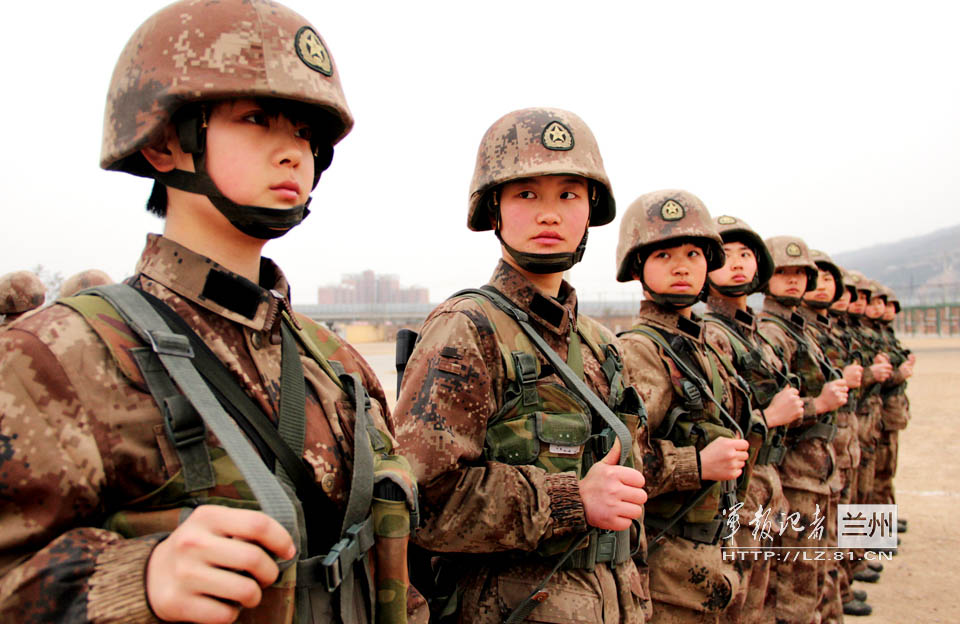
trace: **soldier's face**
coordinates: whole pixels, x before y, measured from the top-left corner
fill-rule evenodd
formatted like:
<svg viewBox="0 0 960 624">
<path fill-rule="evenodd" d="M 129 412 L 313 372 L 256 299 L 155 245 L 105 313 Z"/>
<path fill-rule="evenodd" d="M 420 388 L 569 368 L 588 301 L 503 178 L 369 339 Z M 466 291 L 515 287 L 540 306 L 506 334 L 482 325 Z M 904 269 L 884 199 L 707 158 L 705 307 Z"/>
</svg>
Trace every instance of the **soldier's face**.
<svg viewBox="0 0 960 624">
<path fill-rule="evenodd" d="M 857 290 L 858 296 L 856 300 L 850 302 L 848 309 L 848 312 L 855 315 L 860 315 L 864 313 L 867 305 L 867 296 L 865 292 Z"/>
<path fill-rule="evenodd" d="M 791 297 L 801 298 L 806 291 L 807 275 L 803 267 L 781 267 L 776 269 L 768 284 L 768 290 L 773 296 Z"/>
<path fill-rule="evenodd" d="M 504 184 L 500 192 L 500 232 L 504 241 L 513 248 L 523 252 L 540 254 L 573 252 L 585 233 L 589 217 L 588 182 L 580 176 L 551 176 L 547 175 L 520 179 Z M 513 258 L 504 249 L 503 256 L 509 264 L 514 264 Z"/>
<path fill-rule="evenodd" d="M 883 320 L 887 321 L 891 321 L 895 318 L 897 313 L 895 304 L 891 303 L 886 303 L 885 310 L 883 316 Z"/>
<path fill-rule="evenodd" d="M 714 284 L 721 286 L 737 286 L 748 283 L 753 279 L 757 271 L 757 259 L 751 248 L 739 242 L 730 242 L 723 245 L 726 260 L 724 266 L 709 273 L 710 278 Z"/>
<path fill-rule="evenodd" d="M 850 303 L 851 297 L 850 291 L 844 288 L 841 298 L 835 302 L 831 305 L 831 309 L 835 310 L 839 312 L 843 312 L 847 311 Z"/>
<path fill-rule="evenodd" d="M 865 313 L 868 318 L 877 319 L 884 315 L 886 305 L 885 300 L 881 297 L 872 297 L 866 308 Z"/>
<path fill-rule="evenodd" d="M 260 104 L 251 99 L 239 99 L 218 104 L 210 112 L 206 137 L 206 166 L 210 176 L 224 195 L 236 203 L 271 208 L 291 208 L 306 201 L 312 189 L 314 162 L 310 140 L 310 129 L 307 123 L 294 123 L 282 115 L 268 115 Z"/>
<path fill-rule="evenodd" d="M 818 275 L 817 286 L 815 290 L 807 293 L 803 296 L 805 300 L 824 302 L 831 302 L 836 292 L 836 284 L 833 274 L 828 271 L 818 270 Z"/>
<path fill-rule="evenodd" d="M 707 263 L 705 255 L 700 247 L 690 242 L 681 245 L 651 252 L 643 264 L 643 283 L 650 291 L 660 294 L 692 295 L 700 293 L 706 280 L 707 270 Z"/>
</svg>

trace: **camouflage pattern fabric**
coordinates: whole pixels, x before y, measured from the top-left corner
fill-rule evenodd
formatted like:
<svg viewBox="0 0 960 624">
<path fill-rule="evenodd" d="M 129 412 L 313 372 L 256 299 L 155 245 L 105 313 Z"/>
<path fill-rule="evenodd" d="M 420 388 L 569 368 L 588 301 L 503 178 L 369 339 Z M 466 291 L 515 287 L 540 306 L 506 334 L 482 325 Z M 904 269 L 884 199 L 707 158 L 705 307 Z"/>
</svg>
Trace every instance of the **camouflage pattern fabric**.
<svg viewBox="0 0 960 624">
<path fill-rule="evenodd" d="M 619 237 L 616 252 L 617 280 L 621 282 L 632 281 L 640 266 L 639 257 L 646 257 L 645 251 L 655 245 L 678 238 L 693 238 L 699 240 L 707 260 L 707 271 L 722 267 L 724 263 L 722 241 L 703 202 L 690 192 L 678 189 L 668 189 L 644 194 L 633 202 L 621 220 Z"/>
<path fill-rule="evenodd" d="M 506 182 L 520 178 L 548 175 L 578 175 L 598 183 L 600 188 L 590 214 L 590 226 L 604 225 L 612 221 L 615 215 L 615 203 L 612 190 L 595 137 L 585 122 L 572 112 L 551 108 L 528 108 L 509 113 L 492 124 L 485 134 L 478 149 L 474 173 L 471 183 L 467 224 L 472 231 L 484 231 L 493 229 L 488 203 L 490 192 Z"/>
<path fill-rule="evenodd" d="M 772 464 L 754 466 L 749 486 L 740 513 L 740 527 L 735 536 L 737 546 L 754 550 L 762 550 L 780 546 L 778 535 L 782 519 L 789 511 L 789 504 L 785 496 L 777 467 Z M 773 601 L 767 601 L 775 560 L 764 558 L 758 560 L 748 557 L 738 562 L 742 569 L 743 578 L 739 590 L 723 616 L 732 623 L 755 624 L 774 620 Z M 751 309 L 747 309 L 752 322 L 747 323 L 744 315 L 738 315 L 728 299 L 711 296 L 708 301 L 708 312 L 724 317 L 737 331 L 739 336 L 750 343 L 763 358 L 769 367 L 782 370 L 783 366 L 771 347 L 759 337 L 756 320 Z M 705 340 L 737 366 L 736 352 L 726 329 L 713 322 L 706 322 L 705 327 Z M 761 518 L 770 519 L 770 539 L 764 539 L 760 530 L 754 538 L 755 528 L 749 522 L 755 518 L 762 524 Z M 754 395 L 755 406 L 759 404 Z"/>
<path fill-rule="evenodd" d="M 45 302 L 46 288 L 42 281 L 33 272 L 23 270 L 6 274 L 0 277 L 0 315 L 4 315 L 0 327 L 8 325 L 25 313 L 38 308 Z"/>
<path fill-rule="evenodd" d="M 832 444 L 820 438 L 801 439 L 794 432 L 784 461 L 779 467 L 785 495 L 789 501 L 790 513 L 782 538 L 783 557 L 777 564 L 772 581 L 777 622 L 808 624 L 821 601 L 825 588 L 827 566 L 825 561 L 816 561 L 814 557 L 805 557 L 803 548 L 816 547 L 827 548 L 826 532 L 832 488 L 830 483 L 836 480 L 836 458 Z M 812 403 L 826 381 L 818 367 L 798 361 L 803 350 L 822 355 L 821 348 L 806 336 L 802 326 L 796 334 L 806 339 L 806 345 L 801 345 L 779 325 L 773 322 L 763 322 L 760 330 L 766 339 L 775 346 L 788 369 L 798 373 L 801 379 L 801 395 L 805 405 L 803 418 L 791 424 L 789 431 L 799 432 L 819 421 Z M 761 317 L 775 316 L 787 323 L 794 323 L 793 310 L 767 297 L 764 302 Z M 817 519 L 824 523 L 823 535 L 818 539 L 808 539 Z"/>
<path fill-rule="evenodd" d="M 89 269 L 75 274 L 66 279 L 61 286 L 59 296 L 63 298 L 72 296 L 78 292 L 92 287 L 112 284 L 113 280 L 104 272 L 96 269 Z"/>
<path fill-rule="evenodd" d="M 154 545 L 183 518 L 179 509 L 163 513 L 139 513 L 138 504 L 154 496 L 170 496 L 181 466 L 164 431 L 163 418 L 144 387 L 126 374 L 92 325 L 69 307 L 57 305 L 26 319 L 0 337 L 0 438 L 2 442 L 0 488 L 9 502 L 0 520 L 0 614 L 8 621 L 156 622 L 146 602 L 142 571 Z M 279 407 L 280 341 L 271 339 L 279 330 L 280 311 L 289 308 L 288 282 L 278 268 L 266 259 L 261 265 L 261 281 L 271 292 L 166 239 L 151 235 L 136 270 L 138 287 L 166 302 L 194 329 L 266 414 L 276 417 Z M 349 487 L 353 412 L 348 398 L 314 358 L 300 353 L 306 382 L 306 436 L 303 456 L 322 488 L 339 508 L 345 505 Z M 372 370 L 349 345 L 330 339 L 330 357 L 361 376 L 371 396 L 371 417 L 385 440 L 394 443 L 385 424 L 386 400 Z M 241 611 L 241 622 L 290 622 L 294 578 L 285 576 L 265 594 L 259 608 Z M 223 481 L 211 495 L 231 504 L 250 504 L 244 484 Z M 339 534 L 339 519 L 332 519 L 330 531 Z M 220 447 L 210 435 L 206 441 L 214 452 Z"/>
<path fill-rule="evenodd" d="M 739 589 L 740 575 L 732 562 L 722 560 L 721 544 L 709 545 L 670 535 L 663 537 L 658 549 L 649 557 L 650 591 L 654 602 L 652 622 L 717 622 Z M 679 402 L 670 373 L 656 344 L 648 337 L 639 333 L 626 333 L 621 338 L 624 362 L 634 384 L 640 392 L 648 411 L 648 427 L 652 437 L 671 410 Z M 657 496 L 684 492 L 691 496 L 701 487 L 696 448 L 692 446 L 676 446 L 668 440 L 653 438 L 651 449 L 642 457 L 649 498 L 655 501 Z M 643 301 L 635 323 L 665 330 L 673 335 L 680 334 L 693 346 L 692 354 L 701 370 L 710 370 L 707 353 L 702 334 L 702 325 L 697 321 L 682 323 L 678 314 L 649 301 Z M 723 396 L 718 398 L 728 410 L 734 409 L 733 398 L 724 370 L 720 367 L 724 382 Z M 692 328 L 690 324 L 698 330 L 695 335 L 679 327 Z"/>
<path fill-rule="evenodd" d="M 489 420 L 503 409 L 509 382 L 496 333 L 479 302 L 470 297 L 457 297 L 438 306 L 424 322 L 419 341 L 407 365 L 392 423 L 398 440 L 414 471 L 422 492 L 423 525 L 413 538 L 421 547 L 445 555 L 441 574 L 460 588 L 459 621 L 500 623 L 548 574 L 555 560 L 532 554 L 547 539 L 584 533 L 587 527 L 575 472 L 549 472 L 535 465 L 513 465 L 484 458 Z M 556 622 L 643 622 L 648 604 L 646 583 L 631 559 L 620 565 L 598 564 L 595 569 L 560 570 L 545 587 L 549 596 L 532 611 L 530 620 Z M 567 339 L 578 322 L 576 291 L 564 281 L 557 299 L 545 297 L 521 274 L 501 260 L 489 283 L 530 316 L 531 323 L 564 361 L 569 360 Z M 599 362 L 586 344 L 581 343 L 580 351 L 586 384 L 605 400 L 610 390 Z M 642 456 L 643 429 L 634 432 L 634 458 Z M 562 384 L 557 374 L 543 374 L 542 383 Z M 603 330 L 604 342 L 615 342 L 613 335 Z M 540 370 L 548 366 L 541 355 Z"/>
<path fill-rule="evenodd" d="M 133 34 L 119 58 L 112 77 L 105 109 L 100 164 L 103 169 L 137 170 L 128 159 L 158 137 L 176 110 L 186 102 L 248 97 L 285 99 L 311 104 L 324 119 L 320 127 L 331 128 L 334 144 L 350 131 L 354 122 L 341 89 L 338 69 L 323 40 L 306 19 L 278 3 L 267 0 L 183 0 L 158 11 Z"/>
</svg>

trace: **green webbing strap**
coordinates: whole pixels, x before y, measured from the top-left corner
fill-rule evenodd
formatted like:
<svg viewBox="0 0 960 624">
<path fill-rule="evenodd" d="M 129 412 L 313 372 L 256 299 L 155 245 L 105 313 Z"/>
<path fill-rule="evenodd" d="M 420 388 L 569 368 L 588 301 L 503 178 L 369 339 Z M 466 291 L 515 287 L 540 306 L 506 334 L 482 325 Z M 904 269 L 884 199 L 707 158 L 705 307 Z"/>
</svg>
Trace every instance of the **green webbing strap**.
<svg viewBox="0 0 960 624">
<path fill-rule="evenodd" d="M 760 322 L 770 322 L 779 326 L 793 338 L 797 343 L 801 343 L 805 346 L 807 351 L 811 354 L 817 364 L 821 369 L 825 376 L 831 377 L 830 381 L 842 378 L 842 373 L 828 361 L 825 358 L 818 350 L 811 348 L 808 338 L 797 333 L 794 329 L 790 327 L 786 321 L 776 316 L 766 316 L 760 318 Z"/>
<path fill-rule="evenodd" d="M 282 341 L 280 393 L 280 410 L 277 428 L 280 436 L 297 457 L 302 457 L 304 448 L 305 432 L 305 387 L 304 374 L 296 340 L 285 322 L 281 326 Z M 277 475 L 293 485 L 292 476 L 287 474 L 282 464 L 276 467 Z"/>
<path fill-rule="evenodd" d="M 701 392 L 716 406 L 721 417 L 727 421 L 743 439 L 744 435 L 739 425 L 719 401 L 715 398 L 714 393 L 701 376 L 694 371 L 669 344 L 659 332 L 653 328 L 640 325 L 621 333 L 640 333 L 648 337 L 661 347 L 686 377 L 698 387 Z M 715 391 L 718 387 L 719 380 L 714 379 L 712 384 Z M 710 361 L 711 368 L 715 365 Z"/>
<path fill-rule="evenodd" d="M 545 341 L 529 323 L 527 314 L 518 308 L 501 293 L 491 286 L 487 285 L 480 289 L 467 289 L 457 292 L 453 297 L 470 294 L 478 294 L 487 298 L 515 320 L 533 343 L 544 355 L 568 388 L 576 392 L 589 406 L 594 413 L 602 418 L 607 425 L 614 431 L 621 444 L 620 465 L 625 465 L 632 451 L 632 436 L 624 424 L 597 396 L 585 383 L 560 357 Z"/>
<path fill-rule="evenodd" d="M 143 376 L 149 390 L 164 417 L 164 425 L 167 435 L 175 449 L 181 464 L 184 491 L 188 493 L 211 488 L 216 485 L 216 479 L 206 442 L 206 428 L 201 417 L 186 398 L 178 390 L 155 353 L 149 347 L 131 349 L 131 354 Z"/>
<path fill-rule="evenodd" d="M 585 378 L 583 358 L 581 350 L 581 342 L 579 333 L 571 330 L 570 334 L 568 346 L 567 364 L 574 373 L 582 380 Z"/>
<path fill-rule="evenodd" d="M 757 358 L 759 364 L 771 374 L 781 380 L 785 387 L 791 385 L 788 376 L 774 366 L 769 365 L 763 356 L 762 351 L 751 344 L 734 328 L 727 324 L 723 318 L 713 314 L 709 314 L 705 316 L 705 322 L 711 322 L 723 329 L 731 340 L 732 345 L 740 358 L 744 358 L 744 354 L 751 353 Z M 766 342 L 770 344 L 759 332 L 755 333 Z M 776 350 L 774 346 L 770 346 Z"/>
<path fill-rule="evenodd" d="M 365 561 L 366 553 L 372 545 L 371 541 L 361 550 L 363 544 L 360 536 L 365 524 L 372 535 L 372 523 L 370 519 L 370 510 L 373 499 L 374 457 L 371 445 L 370 431 L 371 421 L 368 411 L 369 407 L 369 399 L 364 386 L 358 374 L 348 374 L 344 373 L 339 376 L 346 392 L 354 402 L 355 408 L 354 437 L 354 459 L 350 493 L 341 529 L 343 549 L 338 554 L 343 584 L 340 605 L 342 622 L 350 622 L 353 618 L 352 610 L 353 605 L 345 597 L 354 595 L 356 575 L 352 573 L 354 565 L 357 561 Z M 369 574 L 369 566 L 364 565 L 368 592 L 372 590 L 373 584 Z"/>
<path fill-rule="evenodd" d="M 92 292 L 106 299 L 121 315 L 132 330 L 151 347 L 173 380 L 188 399 L 223 446 L 243 476 L 264 512 L 276 520 L 288 531 L 299 551 L 291 560 L 278 562 L 282 570 L 295 562 L 299 554 L 300 534 L 295 507 L 276 477 L 271 473 L 239 429 L 238 425 L 229 417 L 192 362 L 194 352 L 187 337 L 173 332 L 162 318 L 137 290 L 125 284 L 96 287 Z"/>
</svg>

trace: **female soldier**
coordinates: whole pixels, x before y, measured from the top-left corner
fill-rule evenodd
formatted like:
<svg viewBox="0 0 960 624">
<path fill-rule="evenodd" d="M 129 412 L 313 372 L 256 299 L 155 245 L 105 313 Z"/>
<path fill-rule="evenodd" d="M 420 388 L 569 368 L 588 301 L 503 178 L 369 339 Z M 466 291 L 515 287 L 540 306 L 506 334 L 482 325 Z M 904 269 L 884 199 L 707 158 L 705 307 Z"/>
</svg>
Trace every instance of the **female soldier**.
<svg viewBox="0 0 960 624">
<path fill-rule="evenodd" d="M 784 548 L 827 547 L 826 526 L 831 490 L 830 481 L 835 472 L 836 460 L 831 442 L 836 432 L 835 410 L 847 402 L 847 385 L 842 379 L 828 380 L 826 370 L 830 368 L 820 349 L 808 335 L 804 318 L 796 312 L 804 293 L 816 289 L 817 267 L 810 259 L 806 244 L 797 237 L 781 236 L 765 240 L 774 261 L 775 271 L 768 284 L 761 319 L 761 333 L 773 346 L 790 371 L 798 375 L 804 407 L 804 417 L 787 430 L 788 452 L 780 468 L 783 487 L 791 509 L 790 521 L 782 536 Z M 776 616 L 778 621 L 806 624 L 810 622 L 825 591 L 826 561 L 801 555 L 801 551 L 786 551 L 776 569 Z"/>
<path fill-rule="evenodd" d="M 396 434 L 424 488 L 424 523 L 415 540 L 433 554 L 434 572 L 451 587 L 426 588 L 434 605 L 464 622 L 643 622 L 646 590 L 632 559 L 628 531 L 646 499 L 641 472 L 629 466 L 642 450 L 641 405 L 635 391 L 625 385 L 614 335 L 578 311 L 576 292 L 562 276 L 583 255 L 588 229 L 614 220 L 614 200 L 594 136 L 580 117 L 559 109 L 533 108 L 512 112 L 491 125 L 480 145 L 470 197 L 468 228 L 477 231 L 493 230 L 501 243 L 501 259 L 485 288 L 460 292 L 429 314 L 404 373 L 395 414 Z"/>
<path fill-rule="evenodd" d="M 716 356 L 707 352 L 702 323 L 690 310 L 703 293 L 708 271 L 723 266 L 722 243 L 702 202 L 688 191 L 664 190 L 643 195 L 633 203 L 622 220 L 617 253 L 617 281 L 640 280 L 645 294 L 636 326 L 621 336 L 625 365 L 645 401 L 654 450 L 644 458 L 644 472 L 650 497 L 644 522 L 651 539 L 649 563 L 655 622 L 717 622 L 739 587 L 739 575 L 732 563 L 723 560 L 719 542 L 724 529 L 724 514 L 736 508 L 736 482 L 748 458 L 748 446 L 735 419 L 734 389 Z"/>
<path fill-rule="evenodd" d="M 758 436 L 756 458 L 740 517 L 745 519 L 735 537 L 738 546 L 754 551 L 777 545 L 775 539 L 788 509 L 777 469 L 785 454 L 783 443 L 786 426 L 803 416 L 803 403 L 771 346 L 759 338 L 755 316 L 746 301 L 749 295 L 764 288 L 773 273 L 773 261 L 761 238 L 742 220 L 726 215 L 717 218 L 715 223 L 722 238 L 726 261 L 722 268 L 710 272 L 706 337 L 708 344 L 730 361 L 749 387 L 753 407 L 761 410 L 765 427 L 757 427 L 748 435 L 752 448 Z M 772 622 L 775 596 L 767 592 L 773 559 L 765 557 L 755 558 L 748 555 L 740 559 L 744 575 L 739 592 L 725 615 L 732 622 Z"/>
</svg>

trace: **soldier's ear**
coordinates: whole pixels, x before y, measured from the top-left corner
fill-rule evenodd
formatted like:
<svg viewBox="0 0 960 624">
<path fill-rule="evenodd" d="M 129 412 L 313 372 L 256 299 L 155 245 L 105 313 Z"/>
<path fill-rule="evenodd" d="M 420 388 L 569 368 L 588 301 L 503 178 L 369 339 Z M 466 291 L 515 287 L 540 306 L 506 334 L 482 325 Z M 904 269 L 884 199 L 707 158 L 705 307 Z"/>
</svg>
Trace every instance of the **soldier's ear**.
<svg viewBox="0 0 960 624">
<path fill-rule="evenodd" d="M 175 153 L 181 150 L 174 126 L 169 123 L 164 130 L 163 136 L 155 142 L 149 146 L 140 150 L 142 155 L 158 172 L 169 172 L 175 168 L 176 162 Z"/>
</svg>

